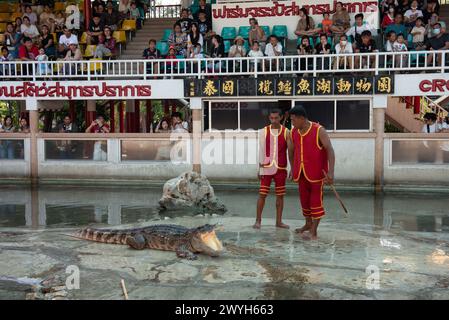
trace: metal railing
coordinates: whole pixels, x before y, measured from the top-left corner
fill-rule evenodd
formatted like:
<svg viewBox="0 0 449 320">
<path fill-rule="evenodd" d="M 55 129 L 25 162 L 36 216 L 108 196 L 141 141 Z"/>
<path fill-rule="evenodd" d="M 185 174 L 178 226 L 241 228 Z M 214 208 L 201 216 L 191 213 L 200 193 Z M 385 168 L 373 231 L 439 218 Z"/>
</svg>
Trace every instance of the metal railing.
<svg viewBox="0 0 449 320">
<path fill-rule="evenodd" d="M 150 6 L 149 11 L 149 18 L 179 18 L 181 14 L 181 5 L 156 5 L 154 6 Z"/>
<path fill-rule="evenodd" d="M 345 73 L 358 74 L 372 73 L 376 75 L 394 72 L 419 73 L 426 72 L 443 73 L 449 71 L 449 50 L 439 51 L 383 52 L 356 54 L 342 54 L 295 56 L 263 57 L 184 59 L 125 60 L 59 61 L 38 62 L 34 61 L 13 61 L 0 63 L 0 78 L 9 81 L 67 80 L 144 79 L 187 77 L 203 78 L 209 76 L 252 76 L 256 78 L 260 75 L 301 75 L 308 74 L 313 76 Z"/>
</svg>

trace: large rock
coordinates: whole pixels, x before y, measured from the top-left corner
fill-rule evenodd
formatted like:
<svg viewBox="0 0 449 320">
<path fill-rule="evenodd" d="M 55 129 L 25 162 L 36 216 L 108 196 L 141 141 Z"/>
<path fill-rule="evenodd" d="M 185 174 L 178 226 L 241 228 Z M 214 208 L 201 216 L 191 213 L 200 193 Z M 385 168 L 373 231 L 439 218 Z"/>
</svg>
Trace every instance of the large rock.
<svg viewBox="0 0 449 320">
<path fill-rule="evenodd" d="M 185 172 L 179 176 L 166 182 L 163 188 L 163 197 L 158 201 L 162 210 L 177 211 L 199 213 L 224 213 L 227 209 L 215 196 L 214 191 L 207 178 L 204 176 L 195 172 Z"/>
</svg>

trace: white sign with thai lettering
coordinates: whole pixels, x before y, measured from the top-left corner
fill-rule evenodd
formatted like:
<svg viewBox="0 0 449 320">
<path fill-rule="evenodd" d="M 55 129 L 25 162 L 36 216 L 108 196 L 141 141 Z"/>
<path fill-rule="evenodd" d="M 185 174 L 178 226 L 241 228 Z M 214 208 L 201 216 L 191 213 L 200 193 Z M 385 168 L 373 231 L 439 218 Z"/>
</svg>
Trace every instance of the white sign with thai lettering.
<svg viewBox="0 0 449 320">
<path fill-rule="evenodd" d="M 256 18 L 261 26 L 269 26 L 271 30 L 274 25 L 286 25 L 290 39 L 295 39 L 296 35 L 294 34 L 299 18 L 299 10 L 303 7 L 308 10 L 309 14 L 314 20 L 316 26 L 322 21 L 324 13 L 328 12 L 332 15 L 335 11 L 337 1 L 333 0 L 318 0 L 314 1 L 296 0 L 297 1 L 263 2 L 246 2 L 242 1 L 239 3 L 220 3 L 212 5 L 213 25 L 213 30 L 220 35 L 223 27 L 230 27 L 249 26 L 249 18 Z M 354 21 L 354 16 L 358 13 L 364 13 L 364 20 L 375 28 L 379 28 L 379 16 L 378 1 L 374 0 L 343 0 L 342 2 L 351 17 L 351 26 Z"/>
</svg>

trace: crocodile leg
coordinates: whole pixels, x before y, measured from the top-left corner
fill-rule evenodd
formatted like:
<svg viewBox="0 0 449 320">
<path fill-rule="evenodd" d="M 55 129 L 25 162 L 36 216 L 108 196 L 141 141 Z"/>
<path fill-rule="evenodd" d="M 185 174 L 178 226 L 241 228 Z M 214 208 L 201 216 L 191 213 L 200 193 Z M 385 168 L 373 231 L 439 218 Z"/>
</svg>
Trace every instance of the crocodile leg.
<svg viewBox="0 0 449 320">
<path fill-rule="evenodd" d="M 189 250 L 188 249 L 185 245 L 181 245 L 176 249 L 176 253 L 177 257 L 186 259 L 191 260 L 196 260 L 198 257 Z"/>
<path fill-rule="evenodd" d="M 145 248 L 146 242 L 146 241 L 145 237 L 141 234 L 140 233 L 133 236 L 129 236 L 126 241 L 128 245 L 132 248 L 137 250 L 141 250 Z"/>
</svg>

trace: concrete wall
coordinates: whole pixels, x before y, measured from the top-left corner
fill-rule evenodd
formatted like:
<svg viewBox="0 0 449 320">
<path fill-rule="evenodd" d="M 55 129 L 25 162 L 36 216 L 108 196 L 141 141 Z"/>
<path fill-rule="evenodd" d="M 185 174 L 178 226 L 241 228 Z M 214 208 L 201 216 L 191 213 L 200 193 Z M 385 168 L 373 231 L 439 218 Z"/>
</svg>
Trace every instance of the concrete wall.
<svg viewBox="0 0 449 320">
<path fill-rule="evenodd" d="M 30 153 L 27 151 L 30 150 L 30 138 L 24 138 L 24 159 L 10 160 L 0 159 L 0 178 L 5 179 L 5 178 L 22 179 L 27 179 L 30 175 Z"/>
</svg>

